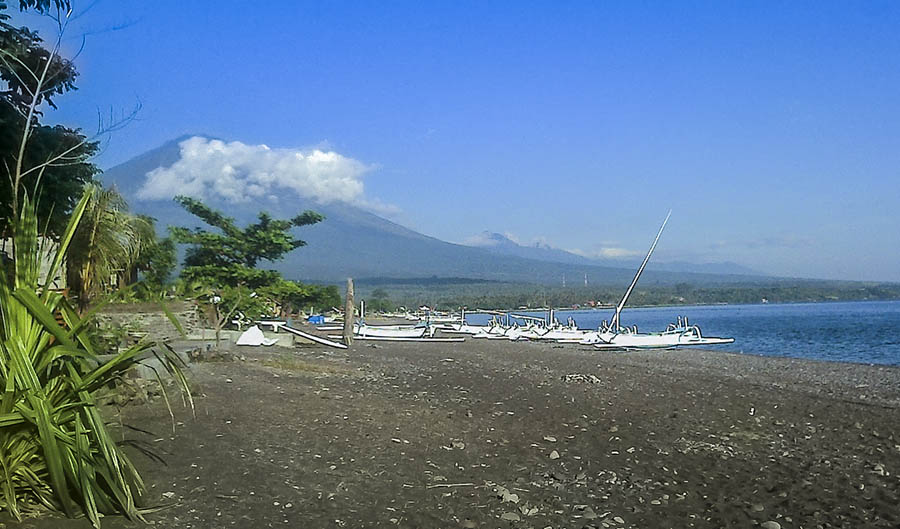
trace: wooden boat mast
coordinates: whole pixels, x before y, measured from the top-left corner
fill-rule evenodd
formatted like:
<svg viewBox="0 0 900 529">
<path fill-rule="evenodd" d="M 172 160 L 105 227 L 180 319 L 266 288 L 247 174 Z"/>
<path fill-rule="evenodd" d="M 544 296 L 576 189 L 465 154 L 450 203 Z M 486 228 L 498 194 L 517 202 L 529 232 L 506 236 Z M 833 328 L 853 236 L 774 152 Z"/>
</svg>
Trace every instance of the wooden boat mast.
<svg viewBox="0 0 900 529">
<path fill-rule="evenodd" d="M 620 329 L 620 314 L 635 286 L 650 258 L 667 223 L 671 214 L 670 209 L 666 217 L 661 226 L 649 250 L 622 299 L 616 307 L 614 316 L 612 319 L 610 327 L 615 333 Z"/>
</svg>

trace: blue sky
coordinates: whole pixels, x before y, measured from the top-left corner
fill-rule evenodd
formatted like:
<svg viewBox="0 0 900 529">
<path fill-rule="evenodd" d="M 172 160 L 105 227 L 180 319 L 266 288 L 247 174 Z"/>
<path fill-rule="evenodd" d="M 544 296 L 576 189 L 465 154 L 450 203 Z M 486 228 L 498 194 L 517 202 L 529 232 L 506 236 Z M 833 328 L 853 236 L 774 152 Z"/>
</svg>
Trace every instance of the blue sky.
<svg viewBox="0 0 900 529">
<path fill-rule="evenodd" d="M 70 25 L 65 43 L 69 54 L 85 43 L 76 62 L 81 73 L 78 92 L 59 98 L 60 110 L 47 112 L 47 120 L 94 129 L 98 112 L 125 111 L 141 102 L 140 119 L 112 136 L 98 163 L 107 168 L 185 133 L 203 133 L 243 144 L 334 152 L 366 169 L 353 174 L 364 183 L 364 203 L 394 206 L 393 219 L 418 231 L 450 241 L 462 241 L 484 230 L 507 232 L 524 242 L 539 241 L 588 254 L 643 252 L 669 207 L 674 213 L 655 255 L 661 260 L 732 261 L 769 273 L 805 277 L 900 281 L 900 38 L 900 2 L 278 2 L 124 1 L 100 0 Z M 32 17 L 17 15 L 16 21 L 33 25 Z M 76 12 L 89 3 L 75 0 Z"/>
</svg>

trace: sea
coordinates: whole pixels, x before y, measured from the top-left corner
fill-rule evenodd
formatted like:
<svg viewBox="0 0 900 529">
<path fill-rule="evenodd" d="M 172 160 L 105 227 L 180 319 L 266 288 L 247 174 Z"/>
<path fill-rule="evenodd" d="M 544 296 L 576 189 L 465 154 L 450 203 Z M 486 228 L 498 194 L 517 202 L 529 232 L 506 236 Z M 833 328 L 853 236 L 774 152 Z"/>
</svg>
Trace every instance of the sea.
<svg viewBox="0 0 900 529">
<path fill-rule="evenodd" d="M 699 326 L 703 336 L 734 337 L 735 343 L 707 348 L 739 353 L 769 356 L 803 358 L 839 362 L 888 365 L 900 365 L 900 301 L 868 301 L 864 302 L 840 302 L 657 307 L 624 309 L 621 316 L 621 325 L 637 325 L 639 332 L 660 332 L 670 323 L 674 323 L 679 315 L 688 317 L 690 324 Z M 571 316 L 581 329 L 596 329 L 603 320 L 611 320 L 613 309 L 593 309 L 589 310 L 558 310 L 556 318 L 564 323 Z M 467 314 L 467 322 L 474 324 L 485 324 L 491 316 L 483 314 Z M 545 318 L 547 312 L 514 311 L 513 313 Z"/>
</svg>

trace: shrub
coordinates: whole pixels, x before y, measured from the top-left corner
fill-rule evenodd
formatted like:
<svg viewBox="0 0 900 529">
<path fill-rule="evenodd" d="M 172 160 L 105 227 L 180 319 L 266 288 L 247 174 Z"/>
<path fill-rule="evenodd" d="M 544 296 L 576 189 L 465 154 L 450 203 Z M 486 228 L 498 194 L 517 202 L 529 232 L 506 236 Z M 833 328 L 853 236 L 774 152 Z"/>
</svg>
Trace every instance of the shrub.
<svg viewBox="0 0 900 529">
<path fill-rule="evenodd" d="M 26 199 L 18 219 L 13 219 L 14 256 L 0 276 L 0 400 L 0 510 L 7 510 L 16 518 L 44 507 L 62 511 L 69 516 L 86 515 L 95 527 L 99 527 L 102 513 L 121 513 L 131 519 L 143 519 L 135 501 L 143 489 L 141 477 L 132 463 L 109 434 L 95 399 L 95 394 L 152 351 L 182 386 L 187 387 L 176 356 L 168 347 L 157 351 L 153 342 L 143 341 L 123 351 L 112 360 L 101 365 L 87 335 L 92 312 L 80 317 L 63 296 L 49 288 L 58 273 L 64 255 L 89 198 L 86 192 L 75 209 L 59 243 L 43 283 L 39 279 L 41 248 L 34 205 Z"/>
</svg>

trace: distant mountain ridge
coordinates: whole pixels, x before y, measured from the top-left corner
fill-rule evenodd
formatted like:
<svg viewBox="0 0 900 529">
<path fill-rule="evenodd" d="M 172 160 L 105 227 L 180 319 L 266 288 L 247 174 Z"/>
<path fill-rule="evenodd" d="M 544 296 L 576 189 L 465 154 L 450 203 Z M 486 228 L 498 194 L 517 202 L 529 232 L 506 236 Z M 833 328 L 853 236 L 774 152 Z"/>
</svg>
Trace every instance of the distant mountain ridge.
<svg viewBox="0 0 900 529">
<path fill-rule="evenodd" d="M 627 284 L 634 272 L 633 267 L 610 266 L 561 250 L 543 246 L 523 247 L 506 238 L 493 248 L 482 248 L 450 243 L 422 234 L 355 206 L 341 202 L 321 203 L 293 195 L 280 197 L 277 202 L 226 203 L 220 200 L 203 200 L 243 223 L 253 221 L 259 211 L 264 210 L 276 217 L 287 218 L 309 208 L 326 216 L 324 222 L 296 230 L 295 235 L 309 244 L 290 253 L 285 259 L 271 264 L 288 278 L 324 282 L 340 281 L 349 277 L 381 277 L 410 278 L 447 277 L 533 283 L 560 284 L 565 276 L 574 284 L 586 276 L 590 284 Z M 107 185 L 114 184 L 126 198 L 134 211 L 156 217 L 162 227 L 172 225 L 195 226 L 199 222 L 171 200 L 142 200 L 137 196 L 147 173 L 160 167 L 169 167 L 181 158 L 179 143 L 192 136 L 183 136 L 107 170 L 101 178 Z M 766 279 L 755 275 L 724 275 L 717 273 L 668 272 L 651 262 L 644 277 L 646 283 L 669 284 L 688 282 L 703 284 L 726 284 Z"/>
<path fill-rule="evenodd" d="M 524 258 L 550 262 L 585 265 L 599 265 L 590 259 L 564 250 L 558 249 L 542 243 L 536 243 L 532 245 L 523 245 L 514 241 L 505 235 L 495 232 L 485 231 L 466 242 L 467 245 L 483 249 L 491 253 L 499 255 L 512 255 Z"/>
<path fill-rule="evenodd" d="M 539 242 L 529 245 L 519 243 L 503 234 L 487 231 L 483 231 L 478 235 L 467 240 L 465 244 L 475 247 L 482 248 L 492 253 L 500 255 L 512 255 L 525 258 L 551 262 L 620 268 L 636 268 L 641 263 L 641 258 L 608 259 L 587 257 Z M 653 268 L 660 271 L 701 273 L 752 276 L 766 276 L 764 274 L 733 262 L 693 263 L 678 261 L 663 262 L 653 261 Z"/>
</svg>

